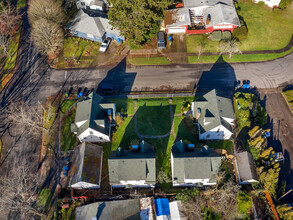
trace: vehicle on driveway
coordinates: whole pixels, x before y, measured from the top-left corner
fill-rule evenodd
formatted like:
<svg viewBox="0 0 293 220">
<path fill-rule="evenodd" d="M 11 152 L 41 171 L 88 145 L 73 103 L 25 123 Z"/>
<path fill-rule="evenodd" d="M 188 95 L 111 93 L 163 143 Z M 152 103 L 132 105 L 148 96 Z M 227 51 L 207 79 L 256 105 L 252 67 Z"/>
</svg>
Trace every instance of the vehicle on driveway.
<svg viewBox="0 0 293 220">
<path fill-rule="evenodd" d="M 166 45 L 165 39 L 165 35 L 164 32 L 159 32 L 157 36 L 158 48 L 159 49 L 165 49 Z"/>
<path fill-rule="evenodd" d="M 109 46 L 111 41 L 112 40 L 108 38 L 104 40 L 101 45 L 99 50 L 101 53 L 105 53 Z"/>
</svg>

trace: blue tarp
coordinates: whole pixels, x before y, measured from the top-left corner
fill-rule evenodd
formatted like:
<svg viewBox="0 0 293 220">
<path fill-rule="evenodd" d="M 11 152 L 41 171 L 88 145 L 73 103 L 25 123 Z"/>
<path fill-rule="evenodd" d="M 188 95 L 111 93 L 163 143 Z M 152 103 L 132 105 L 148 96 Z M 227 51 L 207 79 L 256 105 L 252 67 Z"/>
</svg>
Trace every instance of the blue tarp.
<svg viewBox="0 0 293 220">
<path fill-rule="evenodd" d="M 159 216 L 164 215 L 168 215 L 166 216 L 170 215 L 170 213 L 169 202 L 167 198 L 158 198 L 160 199 L 155 199 L 155 205 L 156 215 Z"/>
</svg>

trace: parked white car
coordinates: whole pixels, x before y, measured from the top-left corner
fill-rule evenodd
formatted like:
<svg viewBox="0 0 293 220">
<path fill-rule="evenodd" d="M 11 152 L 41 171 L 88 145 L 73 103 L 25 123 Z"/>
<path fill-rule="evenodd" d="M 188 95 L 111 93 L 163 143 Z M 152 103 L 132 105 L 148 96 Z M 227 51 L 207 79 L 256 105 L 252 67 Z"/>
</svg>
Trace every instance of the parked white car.
<svg viewBox="0 0 293 220">
<path fill-rule="evenodd" d="M 101 53 L 107 52 L 106 51 L 108 48 L 110 44 L 111 40 L 109 39 L 105 39 L 102 43 L 99 50 Z"/>
</svg>

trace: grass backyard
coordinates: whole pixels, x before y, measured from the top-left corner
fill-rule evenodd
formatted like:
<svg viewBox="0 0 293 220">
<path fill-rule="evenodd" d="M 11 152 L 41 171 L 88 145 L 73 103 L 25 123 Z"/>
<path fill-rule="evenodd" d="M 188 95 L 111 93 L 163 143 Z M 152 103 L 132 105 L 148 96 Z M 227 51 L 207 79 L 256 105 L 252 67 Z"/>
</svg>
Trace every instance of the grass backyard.
<svg viewBox="0 0 293 220">
<path fill-rule="evenodd" d="M 269 50 L 280 49 L 286 46 L 289 42 L 292 36 L 293 32 L 293 28 L 292 24 L 293 20 L 293 4 L 292 6 L 283 11 L 279 10 L 273 10 L 264 5 L 262 6 L 248 2 L 239 1 L 240 13 L 247 25 L 248 29 L 248 35 L 247 39 L 240 43 L 240 51 L 265 50 Z M 192 53 L 198 53 L 198 46 L 202 39 L 202 35 L 190 35 L 186 37 L 187 52 Z M 208 39 L 204 48 L 203 52 L 217 52 L 217 48 L 220 42 L 214 42 Z"/>
</svg>

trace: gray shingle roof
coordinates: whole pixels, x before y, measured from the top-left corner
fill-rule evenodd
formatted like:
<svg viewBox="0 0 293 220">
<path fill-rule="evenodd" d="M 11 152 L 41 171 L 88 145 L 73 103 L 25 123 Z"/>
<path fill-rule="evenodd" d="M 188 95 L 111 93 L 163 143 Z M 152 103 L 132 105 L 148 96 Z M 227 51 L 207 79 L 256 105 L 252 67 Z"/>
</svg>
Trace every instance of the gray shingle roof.
<svg viewBox="0 0 293 220">
<path fill-rule="evenodd" d="M 139 145 L 139 152 L 134 152 L 130 150 L 125 150 L 121 151 L 120 156 L 116 151 L 112 151 L 109 157 L 108 162 L 109 172 L 110 184 L 119 184 L 121 180 L 145 180 L 147 184 L 154 184 L 156 180 L 156 176 L 155 169 L 156 169 L 155 162 L 155 155 L 154 148 L 149 144 L 143 141 Z M 142 150 L 143 147 L 143 152 Z"/>
<path fill-rule="evenodd" d="M 255 164 L 252 154 L 246 151 L 244 152 L 243 152 L 236 154 L 236 158 L 238 169 L 239 175 L 242 182 L 250 180 L 258 180 L 258 176 L 257 176 Z"/>
<path fill-rule="evenodd" d="M 170 27 L 182 26 L 186 25 L 190 25 L 191 22 L 190 19 L 189 9 L 187 8 L 181 8 L 177 9 L 167 10 L 165 14 L 165 25 L 167 28 Z"/>
<path fill-rule="evenodd" d="M 193 150 L 188 150 L 186 144 L 181 141 L 177 141 L 172 147 L 172 154 L 174 159 L 173 176 L 173 180 L 180 184 L 184 184 L 184 179 L 210 179 L 210 182 L 216 182 L 216 175 L 218 172 L 221 162 L 221 157 L 211 148 L 208 155 L 202 153 L 201 149 L 197 148 Z M 183 146 L 183 152 L 180 150 Z"/>
<path fill-rule="evenodd" d="M 234 119 L 235 117 L 232 102 L 232 100 L 227 98 L 221 97 L 216 95 L 216 90 L 214 89 L 204 95 L 197 100 L 193 102 L 193 117 L 196 117 L 196 113 L 198 108 L 200 108 L 201 112 L 200 116 L 198 120 L 200 127 L 201 134 L 212 129 L 220 125 L 222 125 L 232 132 L 232 127 L 228 122 L 223 119 L 223 117 L 225 118 Z M 203 123 L 205 122 L 210 122 L 207 124 Z"/>
<path fill-rule="evenodd" d="M 76 215 L 75 219 L 78 220 L 92 220 L 94 216 L 98 218 L 96 219 L 106 220 L 111 219 L 115 220 L 126 219 L 130 220 L 139 219 L 140 209 L 139 200 L 137 199 L 128 199 L 130 200 L 108 201 L 103 201 L 90 204 L 79 207 L 76 208 Z"/>
<path fill-rule="evenodd" d="M 101 162 L 102 157 L 103 153 L 103 147 L 97 145 L 91 144 L 87 144 L 85 147 L 85 144 L 82 144 L 76 148 L 77 154 L 75 158 L 75 165 L 77 168 L 75 173 L 74 174 L 70 185 L 72 185 L 76 183 L 81 181 L 94 184 L 100 185 L 100 175 L 102 171 Z"/>
<path fill-rule="evenodd" d="M 71 126 L 71 131 L 73 132 L 77 132 L 77 135 L 79 135 L 89 128 L 91 128 L 104 134 L 109 135 L 109 125 L 107 113 L 108 110 L 111 110 L 111 116 L 112 114 L 114 121 L 115 119 L 115 104 L 113 103 L 105 103 L 107 104 L 100 103 L 104 100 L 103 99 L 102 97 L 93 92 L 92 93 L 88 95 L 85 99 L 80 102 L 77 103 L 76 115 L 75 116 L 75 121 Z M 80 127 L 76 124 L 80 122 L 84 122 Z"/>
<path fill-rule="evenodd" d="M 120 33 L 117 29 L 113 29 L 111 25 L 109 24 L 109 20 L 100 16 L 98 17 L 94 16 L 90 16 L 86 13 L 84 12 L 87 10 L 79 9 L 78 13 L 76 15 L 66 26 L 66 28 L 71 30 L 72 31 L 77 31 L 83 33 L 90 34 L 94 35 L 98 37 L 102 37 L 106 33 L 105 32 L 114 34 L 120 37 Z"/>
</svg>

